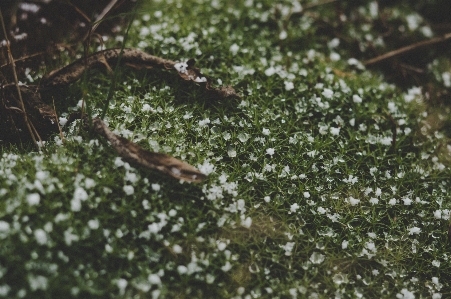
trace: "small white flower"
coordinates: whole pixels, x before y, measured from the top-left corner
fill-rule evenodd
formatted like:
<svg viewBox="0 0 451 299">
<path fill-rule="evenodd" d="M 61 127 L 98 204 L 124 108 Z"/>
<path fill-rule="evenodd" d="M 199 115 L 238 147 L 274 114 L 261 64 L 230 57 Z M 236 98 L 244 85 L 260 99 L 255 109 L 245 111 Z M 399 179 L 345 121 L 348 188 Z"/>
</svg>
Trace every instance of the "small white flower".
<svg viewBox="0 0 451 299">
<path fill-rule="evenodd" d="M 128 195 L 132 195 L 134 192 L 134 187 L 130 185 L 125 185 L 123 188 L 123 189 L 127 196 Z"/>
<path fill-rule="evenodd" d="M 0 238 L 2 238 L 3 236 L 3 238 L 7 236 L 7 235 L 10 231 L 10 224 L 8 222 L 1 220 L 0 221 Z"/>
<path fill-rule="evenodd" d="M 160 191 L 161 188 L 159 184 L 155 183 L 156 184 L 151 184 L 151 186 L 152 190 L 156 191 Z"/>
<path fill-rule="evenodd" d="M 343 240 L 342 243 L 342 249 L 346 249 L 348 247 L 349 241 L 345 240 Z"/>
<path fill-rule="evenodd" d="M 402 200 L 404 201 L 404 205 L 411 205 L 412 201 L 410 198 L 403 198 Z"/>
<path fill-rule="evenodd" d="M 376 198 L 372 198 L 368 201 L 373 205 L 378 204 L 379 200 Z"/>
<path fill-rule="evenodd" d="M 433 213 L 435 218 L 437 219 L 441 219 L 442 217 L 442 212 L 441 210 L 437 210 Z"/>
<path fill-rule="evenodd" d="M 250 228 L 250 227 L 252 224 L 252 218 L 248 217 L 244 219 L 241 222 L 241 226 L 245 227 L 246 228 Z"/>
<path fill-rule="evenodd" d="M 358 95 L 353 95 L 353 102 L 356 103 L 362 103 L 362 98 Z"/>
<path fill-rule="evenodd" d="M 340 131 L 340 128 L 330 127 L 330 132 L 331 134 L 336 136 L 339 135 Z"/>
<path fill-rule="evenodd" d="M 34 231 L 34 235 L 38 244 L 42 245 L 46 244 L 48 240 L 47 235 L 47 233 L 42 229 L 37 229 Z"/>
<path fill-rule="evenodd" d="M 210 123 L 210 119 L 208 118 L 205 119 L 200 121 L 199 122 L 199 126 L 202 127 L 203 127 Z"/>
<path fill-rule="evenodd" d="M 417 227 L 413 227 L 408 229 L 409 231 L 408 235 L 409 233 L 409 235 L 418 234 L 421 232 L 421 229 Z"/>
<path fill-rule="evenodd" d="M 267 136 L 270 135 L 270 130 L 266 128 L 263 128 L 262 133 L 262 134 Z"/>
<path fill-rule="evenodd" d="M 325 255 L 322 254 L 317 252 L 315 252 L 309 257 L 310 261 L 314 264 L 321 264 L 325 259 Z"/>
<path fill-rule="evenodd" d="M 151 110 L 151 106 L 149 104 L 145 104 L 143 105 L 141 110 L 144 112 L 152 111 Z"/>
<path fill-rule="evenodd" d="M 266 154 L 271 155 L 269 156 L 273 156 L 275 152 L 274 148 L 270 148 L 266 149 Z"/>
<path fill-rule="evenodd" d="M 360 200 L 358 199 L 356 199 L 351 196 L 349 199 L 350 204 L 353 206 L 357 205 L 358 203 L 359 205 Z"/>
<path fill-rule="evenodd" d="M 232 266 L 228 260 L 225 265 L 220 268 L 225 272 L 229 271 L 232 267 Z"/>
<path fill-rule="evenodd" d="M 183 252 L 183 250 L 181 246 L 177 244 L 175 245 L 174 245 L 172 249 L 174 253 L 179 254 Z"/>
<path fill-rule="evenodd" d="M 415 299 L 415 295 L 411 292 L 404 288 L 404 289 L 400 290 L 402 291 L 396 295 L 396 298 L 401 299 Z"/>
<path fill-rule="evenodd" d="M 183 265 L 179 265 L 177 268 L 178 273 L 181 274 L 186 274 L 188 272 L 188 268 L 187 267 Z"/>
<path fill-rule="evenodd" d="M 83 201 L 87 199 L 88 199 L 88 195 L 86 191 L 81 187 L 77 187 L 74 192 L 73 199 L 75 200 L 79 200 Z"/>
<path fill-rule="evenodd" d="M 279 246 L 285 250 L 285 255 L 287 256 L 291 256 L 293 250 L 296 243 L 294 242 L 287 242 L 286 244 L 282 246 L 282 245 Z"/>
<path fill-rule="evenodd" d="M 291 205 L 290 210 L 291 213 L 295 213 L 299 208 L 300 206 L 296 203 L 295 203 Z"/>
<path fill-rule="evenodd" d="M 289 91 L 290 90 L 294 89 L 294 85 L 293 82 L 286 81 L 284 82 L 285 86 L 285 90 Z"/>
<path fill-rule="evenodd" d="M 95 219 L 90 220 L 88 221 L 88 225 L 90 229 L 94 230 L 99 228 L 99 220 Z"/>
<path fill-rule="evenodd" d="M 158 284 L 159 286 L 161 283 L 161 281 L 160 276 L 159 276 L 156 274 L 151 274 L 148 276 L 148 280 L 151 284 L 156 285 Z"/>
<path fill-rule="evenodd" d="M 286 31 L 284 30 L 282 30 L 279 34 L 279 39 L 282 40 L 286 39 L 288 35 Z"/>
<path fill-rule="evenodd" d="M 219 242 L 217 245 L 219 251 L 221 251 L 225 250 L 225 249 L 227 245 L 225 242 Z"/>
<path fill-rule="evenodd" d="M 317 209 L 318 213 L 322 215 L 326 213 L 328 211 L 326 209 L 322 207 L 318 207 Z"/>
<path fill-rule="evenodd" d="M 65 125 L 67 122 L 68 121 L 67 118 L 61 117 L 59 118 L 59 122 L 62 127 L 65 126 Z"/>
<path fill-rule="evenodd" d="M 40 195 L 37 193 L 31 193 L 33 194 L 28 194 L 27 197 L 27 203 L 31 206 L 38 205 L 40 201 Z"/>
<path fill-rule="evenodd" d="M 322 93 L 322 94 L 324 97 L 329 99 L 333 97 L 334 93 L 331 89 L 325 88 Z"/>
<path fill-rule="evenodd" d="M 236 43 L 235 43 L 231 45 L 229 49 L 232 54 L 233 55 L 235 56 L 238 52 L 240 48 Z"/>
</svg>

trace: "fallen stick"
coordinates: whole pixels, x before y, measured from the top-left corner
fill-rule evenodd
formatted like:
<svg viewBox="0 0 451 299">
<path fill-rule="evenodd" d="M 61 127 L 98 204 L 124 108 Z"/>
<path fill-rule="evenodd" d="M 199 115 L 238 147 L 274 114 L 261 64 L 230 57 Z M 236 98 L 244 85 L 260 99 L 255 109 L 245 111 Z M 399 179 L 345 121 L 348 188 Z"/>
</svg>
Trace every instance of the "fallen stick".
<svg viewBox="0 0 451 299">
<path fill-rule="evenodd" d="M 366 61 L 362 64 L 367 65 L 371 65 L 382 61 L 402 54 L 422 47 L 443 42 L 448 40 L 451 39 L 451 32 L 440 37 L 433 38 L 429 40 L 423 41 L 407 46 L 401 48 L 396 50 L 391 51 L 387 53 L 376 57 Z"/>
</svg>

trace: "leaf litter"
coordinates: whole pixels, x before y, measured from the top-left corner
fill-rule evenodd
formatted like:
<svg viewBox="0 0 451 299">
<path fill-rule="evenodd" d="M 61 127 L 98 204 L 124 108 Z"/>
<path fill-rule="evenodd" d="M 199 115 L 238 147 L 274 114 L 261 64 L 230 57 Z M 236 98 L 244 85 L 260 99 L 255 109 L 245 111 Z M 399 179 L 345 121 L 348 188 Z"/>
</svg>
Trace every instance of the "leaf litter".
<svg viewBox="0 0 451 299">
<path fill-rule="evenodd" d="M 137 69 L 159 68 L 177 72 L 182 79 L 204 85 L 211 99 L 218 100 L 230 97 L 235 98 L 241 98 L 232 86 L 213 87 L 212 80 L 201 73 L 199 69 L 195 67 L 195 60 L 191 59 L 185 62 L 177 62 L 151 55 L 136 49 L 124 49 L 121 57 L 121 49 L 107 49 L 77 60 L 66 66 L 51 72 L 46 78 L 42 79 L 39 86 L 31 85 L 23 85 L 19 86 L 25 106 L 25 110 L 38 135 L 44 140 L 59 132 L 58 120 L 56 113 L 52 107 L 42 101 L 41 92 L 67 86 L 81 78 L 86 71 L 91 69 L 104 68 L 111 72 L 110 65 L 116 64 L 119 58 L 121 64 Z M 114 134 L 100 118 L 94 117 L 91 121 L 94 132 L 106 138 L 123 159 L 137 165 L 156 170 L 180 180 L 195 182 L 199 182 L 205 179 L 206 175 L 190 165 L 166 154 L 151 152 L 127 139 Z M 1 88 L 0 121 L 1 128 L 0 139 L 5 143 L 29 142 L 31 137 L 25 128 L 26 125 L 23 120 L 23 114 L 17 94 L 15 85 L 6 85 Z M 89 118 L 78 111 L 69 117 L 73 121 L 79 117 L 89 124 Z"/>
</svg>

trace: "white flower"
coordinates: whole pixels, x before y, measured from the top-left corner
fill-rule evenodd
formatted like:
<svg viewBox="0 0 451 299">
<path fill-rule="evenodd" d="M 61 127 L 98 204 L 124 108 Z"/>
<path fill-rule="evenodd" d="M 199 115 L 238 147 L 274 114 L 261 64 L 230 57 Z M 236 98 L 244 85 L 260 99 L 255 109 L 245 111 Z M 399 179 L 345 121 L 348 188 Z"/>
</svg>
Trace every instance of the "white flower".
<svg viewBox="0 0 451 299">
<path fill-rule="evenodd" d="M 401 293 L 398 293 L 396 296 L 396 298 L 401 299 L 415 299 L 415 295 L 411 292 L 404 288 L 404 289 L 401 290 Z"/>
<path fill-rule="evenodd" d="M 267 136 L 270 135 L 270 130 L 266 128 L 263 128 L 262 133 L 262 134 Z"/>
<path fill-rule="evenodd" d="M 296 243 L 294 242 L 287 242 L 285 245 L 281 246 L 279 246 L 285 250 L 285 255 L 287 256 L 291 256 L 293 250 Z"/>
<path fill-rule="evenodd" d="M 34 231 L 34 235 L 38 244 L 42 245 L 46 244 L 48 240 L 47 237 L 47 233 L 42 229 L 37 229 Z"/>
<path fill-rule="evenodd" d="M 68 120 L 66 119 L 68 118 L 60 117 L 59 118 L 59 122 L 62 127 L 66 124 Z"/>
<path fill-rule="evenodd" d="M 331 127 L 330 130 L 330 132 L 331 134 L 336 136 L 339 135 L 340 129 L 340 128 Z"/>
<path fill-rule="evenodd" d="M 160 191 L 161 188 L 159 184 L 155 183 L 156 184 L 151 184 L 151 186 L 152 190 L 156 191 Z"/>
<path fill-rule="evenodd" d="M 232 267 L 229 261 L 227 261 L 225 265 L 220 268 L 225 272 L 229 271 Z"/>
<path fill-rule="evenodd" d="M 285 86 L 285 90 L 289 91 L 290 90 L 294 89 L 294 85 L 293 82 L 286 81 L 284 82 Z"/>
<path fill-rule="evenodd" d="M 413 227 L 409 229 L 409 233 L 408 233 L 409 235 L 418 234 L 421 232 L 421 229 L 417 227 Z"/>
<path fill-rule="evenodd" d="M 309 257 L 310 261 L 314 264 L 318 264 L 322 263 L 325 259 L 325 255 L 322 254 L 317 252 L 315 252 Z"/>
<path fill-rule="evenodd" d="M 356 199 L 351 196 L 349 199 L 350 204 L 353 206 L 357 205 L 360 201 L 359 199 Z"/>
<path fill-rule="evenodd" d="M 128 195 L 132 195 L 134 192 L 134 187 L 130 185 L 125 185 L 123 188 L 123 189 L 127 196 Z"/>
<path fill-rule="evenodd" d="M 37 193 L 31 193 L 33 194 L 28 194 L 27 197 L 27 202 L 30 206 L 37 205 L 39 204 L 40 200 L 40 195 Z"/>
<path fill-rule="evenodd" d="M 241 226 L 245 227 L 246 228 L 250 228 L 250 227 L 252 223 L 252 218 L 248 217 L 244 219 L 241 222 Z"/>
<path fill-rule="evenodd" d="M 217 245 L 219 251 L 221 251 L 225 250 L 225 249 L 227 245 L 225 242 L 219 242 Z"/>
<path fill-rule="evenodd" d="M 70 203 L 71 205 L 71 210 L 75 212 L 77 212 L 81 210 L 81 200 L 79 198 L 76 198 L 72 199 Z"/>
<path fill-rule="evenodd" d="M 373 205 L 378 204 L 379 200 L 376 198 L 372 198 L 368 201 Z"/>
<path fill-rule="evenodd" d="M 125 289 L 126 288 L 128 284 L 127 280 L 126 280 L 122 278 L 120 279 L 118 279 L 116 283 L 119 289 L 121 294 L 123 294 Z"/>
<path fill-rule="evenodd" d="M 99 220 L 95 219 L 90 220 L 88 221 L 88 225 L 90 229 L 94 230 L 99 228 Z"/>
<path fill-rule="evenodd" d="M 411 205 L 412 201 L 410 198 L 403 198 L 402 200 L 404 201 L 404 205 Z"/>
<path fill-rule="evenodd" d="M 88 197 L 88 195 L 86 191 L 81 187 L 77 187 L 75 191 L 74 192 L 73 199 L 75 200 L 79 200 L 83 201 L 87 199 Z"/>
<path fill-rule="evenodd" d="M 177 268 L 178 273 L 181 274 L 186 274 L 188 272 L 188 268 L 187 267 L 183 265 L 179 265 Z"/>
<path fill-rule="evenodd" d="M 159 284 L 157 285 L 161 284 L 161 281 L 160 276 L 159 276 L 156 274 L 150 274 L 148 277 L 148 281 L 152 284 L 154 285 Z"/>
<path fill-rule="evenodd" d="M 271 155 L 269 156 L 273 156 L 275 152 L 274 148 L 270 148 L 266 149 L 266 154 Z"/>
<path fill-rule="evenodd" d="M 5 238 L 8 234 L 10 231 L 10 225 L 9 223 L 2 220 L 0 220 L 0 238 Z"/>
<path fill-rule="evenodd" d="M 183 252 L 183 250 L 181 246 L 177 244 L 175 244 L 172 249 L 173 249 L 173 252 L 177 254 L 179 254 Z"/>
<path fill-rule="evenodd" d="M 362 102 L 362 98 L 358 95 L 353 95 L 352 99 L 353 97 L 353 102 L 356 103 L 360 103 Z"/>
<path fill-rule="evenodd" d="M 345 240 L 343 240 L 342 245 L 342 249 L 346 249 L 348 247 L 349 241 Z"/>
<path fill-rule="evenodd" d="M 232 54 L 233 55 L 235 56 L 238 52 L 240 48 L 236 43 L 235 43 L 231 45 L 229 49 Z"/>
<path fill-rule="evenodd" d="M 295 203 L 293 204 L 292 204 L 290 208 L 290 212 L 293 213 L 297 211 L 298 210 L 300 206 L 296 203 Z"/>
<path fill-rule="evenodd" d="M 288 35 L 286 31 L 284 30 L 282 30 L 279 34 L 279 39 L 282 40 L 286 39 Z"/>
<path fill-rule="evenodd" d="M 208 118 L 205 119 L 200 121 L 199 122 L 199 126 L 202 127 L 203 127 L 210 123 L 210 119 Z"/>
<path fill-rule="evenodd" d="M 324 97 L 329 99 L 333 97 L 334 93 L 331 89 L 325 88 L 322 93 L 322 94 Z"/>
</svg>

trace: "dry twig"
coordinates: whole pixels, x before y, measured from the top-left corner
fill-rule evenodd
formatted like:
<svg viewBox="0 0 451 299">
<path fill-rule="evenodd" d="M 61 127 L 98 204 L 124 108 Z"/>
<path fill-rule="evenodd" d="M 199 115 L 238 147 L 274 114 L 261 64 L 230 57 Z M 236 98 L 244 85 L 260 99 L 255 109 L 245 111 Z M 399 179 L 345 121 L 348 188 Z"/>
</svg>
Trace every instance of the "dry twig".
<svg viewBox="0 0 451 299">
<path fill-rule="evenodd" d="M 387 53 L 366 61 L 365 60 L 364 65 L 371 65 L 402 54 L 422 47 L 429 46 L 435 44 L 444 42 L 450 39 L 451 39 L 451 32 L 440 37 L 432 38 L 433 39 L 423 41 L 407 46 L 401 48 Z"/>
</svg>

